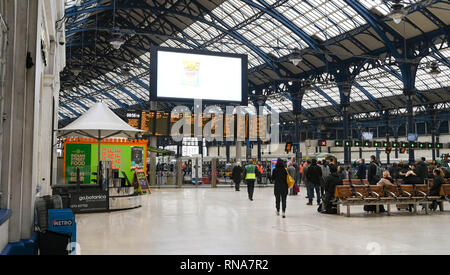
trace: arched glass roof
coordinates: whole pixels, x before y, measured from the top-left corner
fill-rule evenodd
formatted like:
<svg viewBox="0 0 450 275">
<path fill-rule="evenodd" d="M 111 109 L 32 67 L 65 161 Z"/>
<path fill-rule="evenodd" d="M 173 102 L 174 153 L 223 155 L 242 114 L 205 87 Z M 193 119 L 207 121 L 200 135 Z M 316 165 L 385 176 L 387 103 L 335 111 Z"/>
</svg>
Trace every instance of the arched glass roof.
<svg viewBox="0 0 450 275">
<path fill-rule="evenodd" d="M 391 5 L 389 1 L 375 0 L 350 1 L 346 0 L 264 0 L 190 1 L 142 1 L 141 6 L 123 5 L 127 1 L 75 0 L 66 0 L 66 34 L 68 42 L 68 66 L 62 77 L 60 119 L 74 118 L 83 112 L 97 100 L 102 100 L 114 109 L 126 109 L 132 107 L 145 107 L 149 100 L 149 74 L 150 62 L 148 46 L 156 44 L 167 47 L 186 48 L 196 48 L 214 51 L 247 54 L 249 59 L 250 86 L 257 87 L 282 82 L 287 78 L 322 77 L 328 74 L 328 62 L 343 62 L 365 59 L 365 63 L 377 58 L 378 65 L 364 67 L 355 77 L 350 98 L 351 103 L 375 102 L 379 99 L 403 95 L 402 72 L 396 63 L 389 62 L 389 44 L 399 43 L 395 48 L 402 49 L 402 38 L 417 42 L 427 38 L 433 41 L 433 52 L 419 62 L 415 84 L 418 92 L 450 87 L 449 57 L 450 50 L 442 32 L 450 22 L 450 4 L 445 1 L 404 1 L 409 14 L 403 24 L 396 25 L 387 16 Z M 331 106 L 336 108 L 341 102 L 341 97 L 336 81 L 318 82 L 303 95 L 302 108 L 309 110 Z M 120 51 L 113 51 L 108 44 L 108 32 L 100 29 L 109 24 L 113 16 L 117 28 L 134 30 L 125 33 L 126 42 Z M 293 105 L 286 91 L 280 90 L 268 96 L 266 105 L 281 112 L 292 112 Z M 73 75 L 74 62 L 94 56 L 93 66 L 83 66 L 80 75 Z M 289 56 L 295 48 L 303 51 L 303 62 L 296 67 L 289 62 Z M 438 61 L 441 72 L 438 76 L 431 75 L 426 65 L 429 61 Z M 385 41 L 376 30 L 381 26 L 389 33 Z M 160 29 L 151 29 L 153 25 L 159 25 Z M 145 36 L 135 31 L 146 31 Z M 112 5 L 116 11 L 113 15 Z"/>
</svg>

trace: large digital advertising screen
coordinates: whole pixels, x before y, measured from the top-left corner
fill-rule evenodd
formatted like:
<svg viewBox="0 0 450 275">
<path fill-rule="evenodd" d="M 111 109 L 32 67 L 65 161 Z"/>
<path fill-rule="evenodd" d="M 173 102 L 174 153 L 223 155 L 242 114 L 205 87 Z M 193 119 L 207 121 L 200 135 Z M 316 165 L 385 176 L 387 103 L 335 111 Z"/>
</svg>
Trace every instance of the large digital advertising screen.
<svg viewBox="0 0 450 275">
<path fill-rule="evenodd" d="M 151 100 L 156 101 L 166 101 L 189 102 L 197 99 L 212 103 L 232 103 L 244 105 L 248 105 L 248 77 L 247 73 L 248 67 L 247 55 L 219 53 L 194 50 L 177 49 L 157 47 L 151 48 L 151 64 L 150 85 L 151 89 L 150 96 Z"/>
</svg>

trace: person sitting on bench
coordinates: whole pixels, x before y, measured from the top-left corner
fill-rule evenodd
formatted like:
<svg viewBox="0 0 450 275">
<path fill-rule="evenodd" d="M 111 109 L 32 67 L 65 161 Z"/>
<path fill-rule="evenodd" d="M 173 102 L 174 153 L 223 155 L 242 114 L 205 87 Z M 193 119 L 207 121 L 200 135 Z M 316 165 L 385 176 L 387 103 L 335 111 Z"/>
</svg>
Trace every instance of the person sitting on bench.
<svg viewBox="0 0 450 275">
<path fill-rule="evenodd" d="M 394 181 L 390 174 L 390 172 L 386 170 L 386 171 L 383 172 L 383 178 L 376 184 L 379 186 L 384 186 L 382 187 L 389 186 L 394 186 Z"/>
<path fill-rule="evenodd" d="M 424 182 L 412 171 L 408 171 L 406 174 L 405 178 L 403 182 L 403 184 L 408 185 L 424 184 Z"/>
</svg>

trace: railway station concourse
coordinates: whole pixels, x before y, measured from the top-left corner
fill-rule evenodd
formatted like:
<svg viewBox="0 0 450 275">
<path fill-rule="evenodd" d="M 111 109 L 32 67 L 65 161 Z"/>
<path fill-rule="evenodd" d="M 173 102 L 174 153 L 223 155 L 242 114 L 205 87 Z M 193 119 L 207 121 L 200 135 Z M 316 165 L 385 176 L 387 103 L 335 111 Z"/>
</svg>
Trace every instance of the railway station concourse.
<svg viewBox="0 0 450 275">
<path fill-rule="evenodd" d="M 288 255 L 450 254 L 450 238 L 437 238 L 450 234 L 450 51 L 449 44 L 450 2 L 443 0 L 143 0 L 0 0 L 0 254 L 5 255 L 119 255 L 123 254 L 166 255 Z"/>
</svg>

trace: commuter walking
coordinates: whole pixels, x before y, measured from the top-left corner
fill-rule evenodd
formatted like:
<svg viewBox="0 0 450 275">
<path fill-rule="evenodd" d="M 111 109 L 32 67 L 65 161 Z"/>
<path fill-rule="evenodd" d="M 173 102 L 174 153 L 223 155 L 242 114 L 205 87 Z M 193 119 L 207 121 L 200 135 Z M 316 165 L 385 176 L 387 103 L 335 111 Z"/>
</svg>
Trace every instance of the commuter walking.
<svg viewBox="0 0 450 275">
<path fill-rule="evenodd" d="M 308 197 L 309 203 L 308 201 L 307 205 L 312 205 L 312 203 L 314 196 L 314 190 L 316 191 L 317 201 L 317 205 L 319 205 L 321 201 L 321 193 L 320 186 L 322 178 L 322 172 L 321 168 L 317 165 L 317 160 L 313 159 L 310 167 L 308 167 L 307 175 L 306 175 L 308 183 L 309 183 L 307 187 L 308 193 Z"/>
<path fill-rule="evenodd" d="M 301 182 L 307 187 L 307 194 L 306 198 L 309 198 L 309 194 L 310 195 L 308 190 L 309 182 L 306 175 L 307 175 L 308 168 L 309 168 L 311 164 L 311 160 L 308 159 L 304 164 L 302 176 Z M 313 194 L 312 199 L 314 199 L 314 195 Z"/>
<path fill-rule="evenodd" d="M 274 184 L 274 193 L 276 200 L 276 213 L 279 217 L 280 213 L 280 205 L 281 203 L 282 217 L 285 218 L 286 216 L 286 209 L 288 190 L 287 177 L 288 173 L 284 165 L 284 162 L 280 157 L 277 161 L 275 169 L 273 170 L 271 179 Z"/>
<path fill-rule="evenodd" d="M 240 191 L 240 183 L 242 179 L 242 175 L 243 171 L 240 162 L 239 161 L 233 169 L 232 172 L 232 179 L 235 185 L 235 189 L 236 191 Z"/>
<path fill-rule="evenodd" d="M 256 167 L 257 167 L 257 182 L 258 184 L 262 184 L 262 178 L 264 171 L 263 167 L 260 161 L 259 161 Z"/>
<path fill-rule="evenodd" d="M 293 179 L 295 180 L 296 176 L 295 173 L 296 175 L 295 167 L 294 167 L 292 162 L 290 161 L 289 160 L 287 167 L 288 165 L 287 170 L 289 174 L 292 178 Z M 289 191 L 290 195 L 294 195 L 295 187 L 295 183 L 294 185 Z"/>
<path fill-rule="evenodd" d="M 256 177 L 256 169 L 257 171 L 256 165 L 253 164 L 253 160 L 250 160 L 248 165 L 245 166 L 244 171 L 245 175 L 245 179 L 247 186 L 248 194 L 250 202 L 251 201 L 253 201 L 254 188 Z"/>
</svg>

